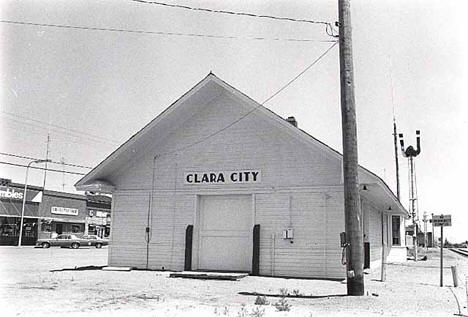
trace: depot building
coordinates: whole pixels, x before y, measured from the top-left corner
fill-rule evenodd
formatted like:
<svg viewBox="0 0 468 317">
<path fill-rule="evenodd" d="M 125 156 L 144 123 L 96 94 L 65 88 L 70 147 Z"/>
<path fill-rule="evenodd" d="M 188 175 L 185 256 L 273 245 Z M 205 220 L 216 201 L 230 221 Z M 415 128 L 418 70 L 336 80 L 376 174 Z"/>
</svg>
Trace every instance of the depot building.
<svg viewBox="0 0 468 317">
<path fill-rule="evenodd" d="M 341 257 L 340 233 L 345 230 L 342 160 L 342 155 L 297 127 L 297 123 L 293 118 L 283 119 L 210 73 L 210 74 L 115 151 L 75 185 L 78 190 L 113 193 L 109 265 L 132 267 L 144 269 L 238 271 L 267 276 L 330 278 L 343 278 L 346 274 Z M 380 265 L 383 245 L 387 261 L 406 260 L 404 220 L 409 214 L 381 178 L 363 167 L 359 167 L 362 220 L 363 247 L 366 268 Z"/>
</svg>

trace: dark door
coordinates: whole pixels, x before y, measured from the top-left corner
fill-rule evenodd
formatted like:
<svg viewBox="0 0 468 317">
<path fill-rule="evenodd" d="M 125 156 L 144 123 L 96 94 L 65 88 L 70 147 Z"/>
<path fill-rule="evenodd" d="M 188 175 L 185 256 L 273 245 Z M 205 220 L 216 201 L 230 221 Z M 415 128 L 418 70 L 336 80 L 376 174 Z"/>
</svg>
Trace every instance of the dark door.
<svg viewBox="0 0 468 317">
<path fill-rule="evenodd" d="M 56 233 L 60 235 L 61 234 L 63 233 L 63 224 L 59 223 L 57 223 L 56 226 Z"/>
</svg>

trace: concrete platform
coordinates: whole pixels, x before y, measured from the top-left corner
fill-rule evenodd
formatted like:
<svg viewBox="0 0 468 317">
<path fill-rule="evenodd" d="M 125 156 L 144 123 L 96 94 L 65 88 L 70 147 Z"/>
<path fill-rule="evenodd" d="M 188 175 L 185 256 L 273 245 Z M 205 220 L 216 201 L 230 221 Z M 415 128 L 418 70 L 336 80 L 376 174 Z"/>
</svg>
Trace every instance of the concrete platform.
<svg viewBox="0 0 468 317">
<path fill-rule="evenodd" d="M 248 273 L 238 273 L 232 272 L 234 273 L 216 272 L 206 272 L 186 271 L 181 272 L 171 273 L 168 277 L 175 278 L 187 278 L 194 279 L 217 280 L 227 280 L 236 281 L 241 279 L 249 275 Z"/>
<path fill-rule="evenodd" d="M 130 267 L 113 267 L 107 266 L 102 268 L 103 271 L 130 271 L 133 269 Z"/>
</svg>

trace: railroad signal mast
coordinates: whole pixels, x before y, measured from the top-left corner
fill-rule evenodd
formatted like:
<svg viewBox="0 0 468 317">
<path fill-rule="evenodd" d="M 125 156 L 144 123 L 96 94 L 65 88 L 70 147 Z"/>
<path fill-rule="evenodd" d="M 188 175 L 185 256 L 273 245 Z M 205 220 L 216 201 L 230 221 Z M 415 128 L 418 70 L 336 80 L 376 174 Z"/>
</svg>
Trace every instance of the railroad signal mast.
<svg viewBox="0 0 468 317">
<path fill-rule="evenodd" d="M 417 200 L 416 172 L 415 169 L 414 158 L 418 156 L 421 152 L 420 141 L 420 130 L 416 130 L 416 143 L 417 141 L 416 149 L 410 145 L 405 149 L 404 145 L 403 134 L 401 133 L 399 134 L 401 149 L 404 157 L 408 158 L 409 170 L 409 207 L 413 225 L 413 238 L 415 257 L 416 262 L 418 253 L 417 250 L 418 246 L 417 231 L 418 227 L 417 223 L 418 219 Z"/>
</svg>

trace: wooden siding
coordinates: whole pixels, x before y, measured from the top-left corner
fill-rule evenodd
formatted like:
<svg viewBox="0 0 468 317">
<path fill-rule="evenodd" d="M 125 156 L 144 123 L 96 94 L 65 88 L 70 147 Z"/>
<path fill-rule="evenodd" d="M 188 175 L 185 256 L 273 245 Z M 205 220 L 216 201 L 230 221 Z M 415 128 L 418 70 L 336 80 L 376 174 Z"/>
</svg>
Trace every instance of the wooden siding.
<svg viewBox="0 0 468 317">
<path fill-rule="evenodd" d="M 262 186 L 307 186 L 336 185 L 341 183 L 341 165 L 338 159 L 327 154 L 318 147 L 311 145 L 306 146 L 283 127 L 276 128 L 276 122 L 268 121 L 254 112 L 225 131 L 214 136 L 207 141 L 174 153 L 178 149 L 183 148 L 200 140 L 226 126 L 245 114 L 247 110 L 226 95 L 222 95 L 207 105 L 200 105 L 200 111 L 184 123 L 182 127 L 170 135 L 164 140 L 146 148 L 145 153 L 138 153 L 119 174 L 113 175 L 110 180 L 118 189 L 151 189 L 152 185 L 153 165 L 155 169 L 155 190 L 191 189 L 194 185 L 198 189 L 206 188 L 211 189 L 220 188 L 219 184 L 191 185 L 184 184 L 184 172 L 191 171 L 254 169 L 261 170 L 262 178 Z M 259 186 L 254 184 L 231 185 L 223 184 L 222 188 L 248 187 Z M 153 161 L 155 154 L 161 155 Z"/>
<path fill-rule="evenodd" d="M 364 241 L 370 243 L 370 253 L 371 269 L 372 267 L 372 263 L 381 259 L 382 245 L 382 215 L 381 211 L 376 208 L 372 203 L 366 199 L 362 199 L 363 226 L 363 232 L 365 236 Z"/>
<path fill-rule="evenodd" d="M 225 131 L 197 145 L 175 153 L 177 149 L 183 148 L 226 126 L 248 111 L 229 96 L 221 95 L 208 104 L 199 105 L 201 110 L 163 140 L 150 145 L 109 180 L 118 188 L 113 197 L 112 239 L 109 254 L 109 264 L 116 266 L 131 266 L 141 268 L 146 267 L 146 248 L 145 233 L 150 195 L 153 188 L 150 224 L 152 234 L 149 246 L 149 269 L 184 270 L 185 230 L 188 225 L 194 225 L 193 269 L 197 268 L 197 203 L 199 195 L 228 194 L 254 194 L 253 210 L 254 224 L 260 224 L 260 275 L 329 278 L 345 278 L 345 268 L 341 263 L 341 251 L 338 234 L 344 230 L 343 195 L 341 181 L 341 165 L 339 159 L 327 154 L 317 146 L 306 145 L 275 122 L 268 122 L 254 112 Z M 209 184 L 189 185 L 184 183 L 184 172 L 192 171 L 243 170 L 242 169 L 260 170 L 262 180 L 260 184 L 218 185 Z M 380 232 L 375 217 L 371 215 L 369 222 L 372 255 L 376 255 Z M 293 243 L 282 238 L 282 230 L 293 227 L 294 233 Z M 164 154 L 154 159 L 155 154 Z"/>
<path fill-rule="evenodd" d="M 261 229 L 260 250 L 260 275 L 287 276 L 318 277 L 339 278 L 344 277 L 345 270 L 340 261 L 341 251 L 339 244 L 339 233 L 344 230 L 343 208 L 341 202 L 342 194 L 330 192 L 307 192 L 309 193 L 271 194 L 256 194 L 256 213 L 255 218 Z M 282 230 L 290 228 L 294 230 L 294 240 L 283 239 Z"/>
<path fill-rule="evenodd" d="M 139 192 L 135 193 L 114 193 L 113 198 L 112 223 L 112 230 L 109 253 L 109 266 L 127 266 L 141 268 L 145 268 L 146 264 L 146 252 L 145 229 L 147 225 L 147 217 L 149 198 L 149 192 Z"/>
</svg>

